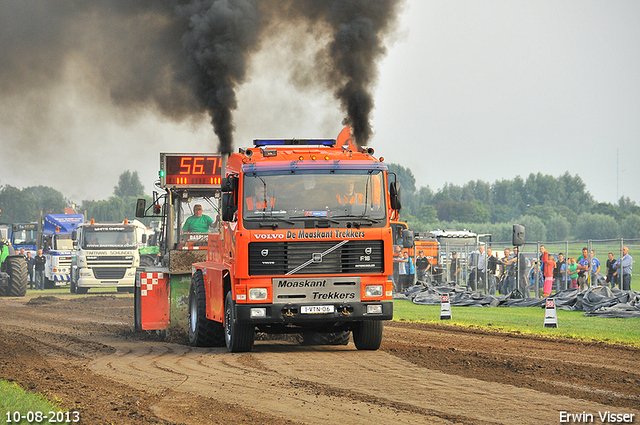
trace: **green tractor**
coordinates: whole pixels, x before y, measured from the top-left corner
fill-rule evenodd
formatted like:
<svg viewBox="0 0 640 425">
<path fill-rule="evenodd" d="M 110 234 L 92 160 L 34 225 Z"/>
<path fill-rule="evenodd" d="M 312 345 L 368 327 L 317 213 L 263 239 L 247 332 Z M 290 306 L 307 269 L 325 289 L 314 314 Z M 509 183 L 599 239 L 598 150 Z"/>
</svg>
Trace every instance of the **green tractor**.
<svg viewBox="0 0 640 425">
<path fill-rule="evenodd" d="M 16 255 L 12 246 L 4 240 L 0 240 L 0 296 L 21 297 L 25 296 L 27 291 L 28 276 L 27 263 L 25 258 L 21 255 Z"/>
</svg>

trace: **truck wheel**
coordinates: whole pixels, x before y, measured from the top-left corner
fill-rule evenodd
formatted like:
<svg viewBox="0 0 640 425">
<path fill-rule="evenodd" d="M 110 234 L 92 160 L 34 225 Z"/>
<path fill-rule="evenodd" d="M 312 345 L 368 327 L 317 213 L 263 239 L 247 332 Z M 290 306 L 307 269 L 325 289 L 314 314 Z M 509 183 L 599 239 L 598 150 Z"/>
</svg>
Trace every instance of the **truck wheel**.
<svg viewBox="0 0 640 425">
<path fill-rule="evenodd" d="M 225 301 L 225 321 L 224 325 L 225 333 L 225 340 L 228 352 L 245 352 L 251 350 L 254 342 L 255 327 L 251 325 L 237 323 L 235 315 L 235 302 L 233 301 L 231 292 L 230 291 L 226 294 Z"/>
<path fill-rule="evenodd" d="M 348 345 L 351 336 L 351 332 L 347 331 L 342 332 L 325 333 L 313 332 L 308 332 L 302 333 L 302 345 Z"/>
<path fill-rule="evenodd" d="M 153 267 L 155 266 L 153 258 L 147 255 L 144 255 L 140 257 L 140 267 L 144 268 L 148 268 Z"/>
<path fill-rule="evenodd" d="M 189 295 L 189 315 L 188 319 L 189 341 L 192 346 L 224 346 L 224 329 L 221 323 L 206 318 L 206 295 L 202 273 L 199 269 L 192 277 Z"/>
<path fill-rule="evenodd" d="M 74 294 L 77 292 L 77 281 L 75 277 L 74 276 L 75 274 L 73 270 L 72 270 L 70 274 L 70 291 L 73 295 Z"/>
<path fill-rule="evenodd" d="M 373 321 L 369 320 L 363 322 L 353 330 L 353 337 L 355 345 L 358 350 L 378 350 L 382 341 L 383 325 L 383 321 Z"/>
<path fill-rule="evenodd" d="M 139 285 L 140 274 L 138 272 L 136 275 L 136 284 L 134 288 L 134 331 L 138 332 L 142 331 L 141 314 L 141 295 L 140 291 L 141 289 Z"/>
<path fill-rule="evenodd" d="M 7 295 L 13 297 L 23 297 L 26 295 L 28 282 L 28 277 L 26 260 L 20 256 L 14 257 L 7 257 L 5 261 L 7 261 L 7 273 L 10 275 Z"/>
</svg>

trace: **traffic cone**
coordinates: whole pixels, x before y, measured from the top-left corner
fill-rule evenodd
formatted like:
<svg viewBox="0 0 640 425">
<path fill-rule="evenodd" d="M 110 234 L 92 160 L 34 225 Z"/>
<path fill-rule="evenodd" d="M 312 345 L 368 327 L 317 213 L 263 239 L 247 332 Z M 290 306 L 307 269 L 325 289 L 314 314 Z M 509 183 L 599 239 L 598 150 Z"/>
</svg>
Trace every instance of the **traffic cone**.
<svg viewBox="0 0 640 425">
<path fill-rule="evenodd" d="M 548 327 L 557 328 L 558 326 L 556 304 L 554 299 L 547 299 L 546 302 L 544 322 L 544 327 Z"/>
<path fill-rule="evenodd" d="M 441 309 L 440 320 L 446 320 L 451 319 L 451 307 L 450 302 L 449 295 L 443 295 L 441 298 Z"/>
</svg>

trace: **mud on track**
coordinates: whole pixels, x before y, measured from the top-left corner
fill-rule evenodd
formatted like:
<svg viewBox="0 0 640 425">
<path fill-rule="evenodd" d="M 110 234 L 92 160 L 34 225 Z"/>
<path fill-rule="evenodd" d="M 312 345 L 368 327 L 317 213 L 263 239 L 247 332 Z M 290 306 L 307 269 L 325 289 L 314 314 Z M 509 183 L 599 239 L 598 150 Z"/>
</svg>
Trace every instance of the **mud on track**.
<svg viewBox="0 0 640 425">
<path fill-rule="evenodd" d="M 593 414 L 599 424 L 598 412 L 635 413 L 635 423 L 640 423 L 640 349 L 602 344 L 552 340 L 431 325 L 387 322 L 381 350 L 374 352 L 357 351 L 353 345 L 333 347 L 304 347 L 285 340 L 258 341 L 251 353 L 231 354 L 220 348 L 202 349 L 162 340 L 154 335 L 132 333 L 133 300 L 130 294 L 40 297 L 30 294 L 25 298 L 0 298 L 0 378 L 18 382 L 29 389 L 60 400 L 64 408 L 78 410 L 83 423 L 152 424 L 299 424 L 367 423 L 448 424 L 559 424 L 559 411 Z"/>
</svg>

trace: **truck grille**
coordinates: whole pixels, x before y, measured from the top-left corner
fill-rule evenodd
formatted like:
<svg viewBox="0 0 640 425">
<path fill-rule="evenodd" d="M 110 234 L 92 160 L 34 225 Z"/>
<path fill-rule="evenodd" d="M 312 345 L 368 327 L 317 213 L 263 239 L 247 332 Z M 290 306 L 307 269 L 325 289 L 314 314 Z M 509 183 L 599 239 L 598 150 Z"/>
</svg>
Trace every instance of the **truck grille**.
<svg viewBox="0 0 640 425">
<path fill-rule="evenodd" d="M 303 274 L 333 274 L 348 273 L 367 274 L 382 273 L 384 263 L 384 253 L 382 241 L 363 241 L 357 240 L 348 242 L 323 256 L 320 262 L 319 254 L 323 253 L 339 244 L 339 241 L 288 242 L 254 242 L 249 244 L 249 275 L 283 275 L 315 257 L 316 261 L 295 272 L 294 275 Z"/>
<path fill-rule="evenodd" d="M 129 268 L 133 267 L 133 263 L 134 257 L 132 256 L 87 256 L 87 266 L 92 268 L 99 267 L 108 267 L 112 266 Z"/>
<path fill-rule="evenodd" d="M 116 280 L 121 279 L 125 276 L 126 268 L 114 267 L 110 267 L 108 268 L 93 268 L 93 272 L 96 279 L 103 280 Z"/>
</svg>

